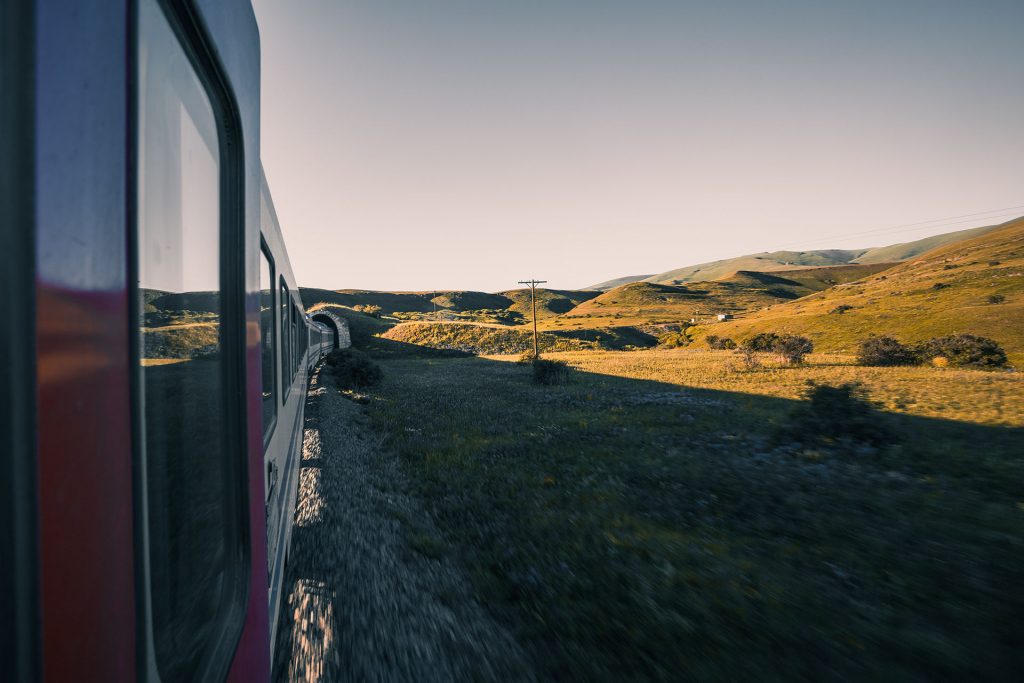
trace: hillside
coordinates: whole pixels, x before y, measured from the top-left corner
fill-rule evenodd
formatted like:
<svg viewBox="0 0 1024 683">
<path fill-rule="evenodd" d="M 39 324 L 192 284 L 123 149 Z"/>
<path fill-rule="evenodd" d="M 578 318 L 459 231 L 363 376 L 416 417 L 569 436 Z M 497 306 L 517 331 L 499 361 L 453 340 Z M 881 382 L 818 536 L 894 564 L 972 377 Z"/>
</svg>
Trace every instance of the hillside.
<svg viewBox="0 0 1024 683">
<path fill-rule="evenodd" d="M 872 334 L 892 335 L 906 342 L 914 342 L 937 336 L 959 333 L 971 333 L 993 338 L 1001 343 L 1017 365 L 1024 361 L 1024 219 L 1016 219 L 969 239 L 940 246 L 912 260 L 860 281 L 839 285 L 799 300 L 775 305 L 741 319 L 694 328 L 694 335 L 699 338 L 708 333 L 740 339 L 761 331 L 789 332 L 808 335 L 822 351 L 853 351 L 860 340 Z"/>
<path fill-rule="evenodd" d="M 625 276 L 606 281 L 587 287 L 586 290 L 608 291 L 617 287 L 634 282 L 646 280 L 654 275 L 652 274 Z"/>
<path fill-rule="evenodd" d="M 567 313 L 583 302 L 593 299 L 599 296 L 602 292 L 590 290 L 554 290 L 537 288 L 536 293 L 538 319 L 550 318 Z M 497 293 L 513 302 L 505 309 L 522 314 L 524 320 L 532 319 L 531 293 L 529 289 L 517 289 Z"/>
<path fill-rule="evenodd" d="M 853 261 L 861 264 L 900 261 L 909 259 L 943 245 L 981 235 L 998 226 L 983 226 L 943 234 L 905 243 L 868 249 Z"/>
<path fill-rule="evenodd" d="M 489 321 L 505 324 L 521 323 L 532 317 L 530 289 L 518 289 L 495 293 L 468 291 L 387 292 L 368 290 L 327 290 L 302 287 L 301 294 L 307 307 L 322 303 L 353 308 L 359 306 L 379 306 L 383 315 L 396 315 L 408 319 L 420 319 L 425 316 L 404 314 L 432 314 L 436 311 L 441 313 L 478 314 L 471 317 L 485 321 L 488 312 L 497 319 Z M 554 290 L 537 288 L 538 319 L 553 317 L 568 312 L 581 303 L 600 295 L 599 291 Z"/>
<path fill-rule="evenodd" d="M 545 325 L 548 330 L 563 327 L 588 327 L 596 325 L 625 325 L 679 323 L 695 318 L 699 320 L 714 317 L 722 313 L 737 315 L 782 302 L 800 298 L 840 283 L 852 281 L 888 268 L 892 264 L 872 264 L 811 268 L 770 273 L 754 271 L 738 271 L 720 280 L 673 285 L 639 282 L 623 285 L 581 304 L 565 315 Z"/>
<path fill-rule="evenodd" d="M 860 251 L 837 250 L 802 251 L 781 251 L 748 255 L 706 263 L 692 265 L 658 274 L 647 278 L 645 282 L 665 284 L 684 284 L 690 282 L 716 280 L 738 271 L 770 272 L 780 270 L 791 270 L 797 267 L 816 267 L 848 264 L 860 255 Z"/>
<path fill-rule="evenodd" d="M 900 261 L 912 258 L 940 246 L 981 235 L 997 226 L 984 226 L 941 234 L 909 242 L 881 247 L 847 250 L 778 251 L 747 255 L 688 266 L 641 278 L 621 278 L 596 285 L 591 288 L 603 290 L 638 280 L 661 284 L 684 284 L 690 282 L 717 280 L 739 271 L 772 272 L 799 268 L 855 264 L 871 264 Z"/>
<path fill-rule="evenodd" d="M 521 354 L 533 349 L 532 331 L 526 329 L 458 322 L 408 322 L 396 325 L 380 335 L 381 339 L 420 347 L 473 354 Z M 580 350 L 594 346 L 574 339 L 561 338 L 548 334 L 540 334 L 539 345 L 542 352 Z"/>
<path fill-rule="evenodd" d="M 304 304 L 308 308 L 318 303 L 326 303 L 350 307 L 361 306 L 379 306 L 383 314 L 392 314 L 396 312 L 419 312 L 424 313 L 439 310 L 461 311 L 505 309 L 514 304 L 513 300 L 498 294 L 473 291 L 445 291 L 389 292 L 356 289 L 330 290 L 311 288 L 299 288 Z"/>
</svg>

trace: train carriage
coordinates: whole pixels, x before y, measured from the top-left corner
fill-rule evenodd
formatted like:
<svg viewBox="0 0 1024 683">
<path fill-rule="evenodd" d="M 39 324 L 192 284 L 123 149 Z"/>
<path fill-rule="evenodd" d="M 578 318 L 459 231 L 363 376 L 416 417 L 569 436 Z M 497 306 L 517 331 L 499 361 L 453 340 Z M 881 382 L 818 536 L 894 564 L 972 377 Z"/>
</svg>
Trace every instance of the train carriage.
<svg viewBox="0 0 1024 683">
<path fill-rule="evenodd" d="M 0 431 L 6 439 L 0 489 L 0 621 L 8 631 L 0 641 L 0 677 L 4 680 L 268 680 L 270 673 L 272 632 L 279 610 L 297 486 L 306 382 L 317 361 L 342 341 L 340 331 L 311 319 L 304 310 L 259 156 L 259 35 L 249 0 L 122 0 L 86 5 L 68 0 L 37 0 L 0 5 L 3 142 L 0 157 L 0 228 L 3 288 L 0 348 L 5 358 Z"/>
</svg>

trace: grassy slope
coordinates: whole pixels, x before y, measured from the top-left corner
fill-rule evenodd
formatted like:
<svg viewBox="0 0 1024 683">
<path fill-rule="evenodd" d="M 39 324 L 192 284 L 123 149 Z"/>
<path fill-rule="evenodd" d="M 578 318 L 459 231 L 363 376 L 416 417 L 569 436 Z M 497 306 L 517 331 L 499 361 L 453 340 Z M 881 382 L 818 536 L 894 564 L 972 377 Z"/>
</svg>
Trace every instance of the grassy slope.
<svg viewBox="0 0 1024 683">
<path fill-rule="evenodd" d="M 381 335 L 382 339 L 435 349 L 452 350 L 475 354 L 521 354 L 533 349 L 533 331 L 523 327 L 511 328 L 504 326 L 457 322 L 407 322 L 395 326 Z M 591 345 L 573 339 L 561 338 L 542 333 L 538 340 L 541 351 L 566 351 L 586 348 Z"/>
<path fill-rule="evenodd" d="M 435 308 L 456 311 L 464 311 L 484 309 L 504 309 L 511 305 L 513 301 L 499 294 L 469 291 L 386 292 L 369 290 L 327 290 L 311 288 L 300 288 L 301 295 L 307 308 L 318 303 L 327 303 L 350 307 L 361 305 L 371 305 L 380 306 L 384 314 L 391 314 L 397 312 L 432 312 Z"/>
<path fill-rule="evenodd" d="M 953 242 L 967 239 L 981 235 L 996 228 L 998 226 L 982 226 L 943 234 L 905 243 L 901 243 L 884 247 L 879 247 L 866 250 L 862 255 L 855 259 L 855 263 L 875 263 L 900 261 L 915 257 L 933 249 Z"/>
<path fill-rule="evenodd" d="M 762 330 L 807 334 L 821 350 L 852 351 L 860 340 L 872 334 L 887 334 L 909 342 L 955 333 L 972 333 L 993 338 L 1003 345 L 1016 365 L 1024 362 L 1024 219 L 1018 219 L 977 237 L 939 247 L 913 260 L 858 282 L 838 286 L 797 301 L 776 305 L 740 320 L 705 326 L 694 331 L 698 337 L 708 333 L 740 339 Z M 1005 303 L 989 304 L 986 297 L 997 294 L 1005 296 Z M 854 307 L 843 314 L 829 313 L 841 305 Z"/>
<path fill-rule="evenodd" d="M 847 282 L 884 269 L 886 264 L 811 268 L 768 273 L 752 271 L 740 271 L 717 281 L 690 283 L 678 286 L 643 282 L 632 283 L 613 289 L 583 303 L 557 319 L 545 321 L 545 329 L 571 329 L 584 327 L 676 323 L 727 312 L 737 314 L 804 296 L 842 282 Z"/>
<path fill-rule="evenodd" d="M 914 257 L 938 246 L 976 236 L 994 228 L 994 226 L 983 226 L 944 234 L 884 247 L 849 250 L 782 251 L 747 255 L 734 258 L 693 265 L 650 276 L 644 279 L 648 282 L 674 284 L 720 279 L 736 271 L 748 271 L 771 272 L 782 270 L 792 270 L 794 266 L 810 267 L 859 263 L 877 263 L 898 261 Z"/>
<path fill-rule="evenodd" d="M 430 547 L 456 558 L 470 576 L 477 597 L 531 652 L 543 678 L 554 680 L 912 680 L 1019 679 L 1024 666 L 1021 544 L 1024 522 L 1020 496 L 1022 433 L 993 425 L 1024 426 L 1024 388 L 1021 375 L 925 368 L 861 368 L 819 355 L 806 367 L 737 372 L 728 352 L 649 351 L 558 354 L 579 370 L 566 386 L 532 386 L 526 367 L 480 359 L 386 362 L 384 384 L 368 408 L 371 423 L 408 471 L 411 492 L 426 501 L 439 534 Z M 794 407 L 794 398 L 806 381 L 863 381 L 890 413 L 880 417 L 902 436 L 901 445 L 858 455 L 773 448 L 768 437 Z"/>
<path fill-rule="evenodd" d="M 536 289 L 538 320 L 557 316 L 568 312 L 580 304 L 599 296 L 602 292 L 591 290 L 562 290 Z M 531 293 L 529 289 L 519 289 L 499 292 L 498 295 L 510 299 L 513 303 L 506 309 L 522 314 L 524 320 L 532 319 Z"/>
<path fill-rule="evenodd" d="M 642 274 L 644 275 L 625 276 L 606 281 L 587 287 L 586 290 L 608 291 L 617 287 L 634 282 L 646 280 L 654 275 L 652 274 Z"/>
<path fill-rule="evenodd" d="M 669 284 L 678 284 L 719 279 L 737 271 L 749 271 L 770 272 L 778 270 L 791 270 L 795 267 L 814 267 L 847 264 L 861 254 L 861 250 L 856 251 L 844 250 L 822 250 L 805 252 L 783 251 L 748 255 L 689 266 L 661 273 L 647 278 L 646 282 Z"/>
</svg>

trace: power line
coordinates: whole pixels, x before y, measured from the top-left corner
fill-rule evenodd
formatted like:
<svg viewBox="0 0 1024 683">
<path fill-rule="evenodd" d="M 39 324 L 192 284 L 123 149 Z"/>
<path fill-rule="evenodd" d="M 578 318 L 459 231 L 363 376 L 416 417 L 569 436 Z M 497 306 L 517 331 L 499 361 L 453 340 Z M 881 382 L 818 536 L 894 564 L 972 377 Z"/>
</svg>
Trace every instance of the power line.
<svg viewBox="0 0 1024 683">
<path fill-rule="evenodd" d="M 937 229 L 967 223 L 983 221 L 991 221 L 1003 218 L 1011 218 L 1019 215 L 1019 211 L 1012 213 L 1006 212 L 1015 210 L 1024 210 L 1024 205 L 1009 207 L 971 214 L 967 214 L 945 218 L 906 224 L 902 224 L 851 233 L 826 235 L 783 245 L 782 248 L 791 247 L 833 239 L 847 239 L 861 237 L 878 236 L 929 229 Z M 958 218 L 965 220 L 953 220 Z"/>
</svg>

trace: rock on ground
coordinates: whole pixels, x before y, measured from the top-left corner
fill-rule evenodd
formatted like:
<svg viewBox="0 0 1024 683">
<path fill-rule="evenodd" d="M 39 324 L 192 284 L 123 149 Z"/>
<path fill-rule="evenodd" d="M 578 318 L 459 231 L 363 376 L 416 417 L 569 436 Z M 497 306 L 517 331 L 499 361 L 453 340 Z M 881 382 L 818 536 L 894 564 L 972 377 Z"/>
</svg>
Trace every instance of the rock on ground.
<svg viewBox="0 0 1024 683">
<path fill-rule="evenodd" d="M 452 559 L 430 552 L 429 542 L 410 541 L 410 522 L 420 538 L 436 538 L 428 516 L 415 499 L 403 494 L 402 475 L 394 457 L 382 452 L 380 441 L 368 429 L 362 408 L 340 394 L 326 371 L 315 376 L 307 399 L 298 502 L 276 646 L 275 679 L 279 681 L 535 681 L 532 663 L 510 634 L 475 601 L 468 582 Z"/>
</svg>

